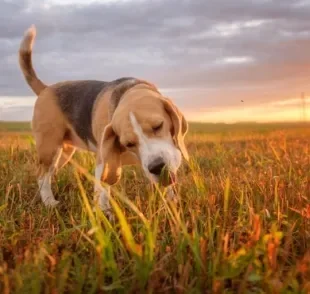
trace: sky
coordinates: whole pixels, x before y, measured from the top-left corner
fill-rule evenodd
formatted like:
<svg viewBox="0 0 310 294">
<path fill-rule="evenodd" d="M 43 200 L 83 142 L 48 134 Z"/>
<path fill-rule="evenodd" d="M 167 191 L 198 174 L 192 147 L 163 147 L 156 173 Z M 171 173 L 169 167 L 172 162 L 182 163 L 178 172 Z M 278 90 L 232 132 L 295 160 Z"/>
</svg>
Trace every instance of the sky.
<svg viewBox="0 0 310 294">
<path fill-rule="evenodd" d="M 0 4 L 0 120 L 31 120 L 35 99 L 34 94 L 25 82 L 18 65 L 18 48 L 25 30 L 33 23 L 37 29 L 37 37 L 33 54 L 33 63 L 38 75 L 45 83 L 50 84 L 64 80 L 84 79 L 111 80 L 125 76 L 131 76 L 148 80 L 156 84 L 163 94 L 171 98 L 189 120 L 215 122 L 300 120 L 303 116 L 301 98 L 301 92 L 305 93 L 306 109 L 306 118 L 310 119 L 310 0 L 251 0 L 93 0 L 2 0 Z"/>
</svg>

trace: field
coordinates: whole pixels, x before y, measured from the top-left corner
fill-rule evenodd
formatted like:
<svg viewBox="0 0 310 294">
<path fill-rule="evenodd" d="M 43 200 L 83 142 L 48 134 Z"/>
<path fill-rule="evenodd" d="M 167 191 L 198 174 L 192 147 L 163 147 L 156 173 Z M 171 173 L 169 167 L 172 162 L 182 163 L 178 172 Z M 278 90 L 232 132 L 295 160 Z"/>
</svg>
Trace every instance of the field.
<svg viewBox="0 0 310 294">
<path fill-rule="evenodd" d="M 178 184 L 179 200 L 178 204 L 167 202 L 164 191 L 151 187 L 138 168 L 126 168 L 120 183 L 112 188 L 116 221 L 112 226 L 100 212 L 93 213 L 91 207 L 94 160 L 92 154 L 80 153 L 75 155 L 72 162 L 59 172 L 53 183 L 53 188 L 60 203 L 56 210 L 48 210 L 36 198 L 37 192 L 34 143 L 28 129 L 28 124 L 12 124 L 0 124 L 0 293 L 310 293 L 310 126 L 298 124 L 240 124 L 232 125 L 192 124 L 186 141 L 191 158 L 190 164 L 184 163 L 180 171 Z"/>
</svg>

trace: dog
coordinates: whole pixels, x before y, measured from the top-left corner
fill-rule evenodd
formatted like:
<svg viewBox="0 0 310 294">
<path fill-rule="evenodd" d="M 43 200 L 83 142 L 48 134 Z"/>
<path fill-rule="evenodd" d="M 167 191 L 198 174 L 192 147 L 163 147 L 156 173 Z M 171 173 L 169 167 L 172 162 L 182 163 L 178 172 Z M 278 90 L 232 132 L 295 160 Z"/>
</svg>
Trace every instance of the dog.
<svg viewBox="0 0 310 294">
<path fill-rule="evenodd" d="M 37 96 L 34 108 L 32 122 L 32 130 L 36 145 L 38 160 L 38 182 L 41 199 L 46 206 L 53 207 L 58 204 L 51 189 L 51 178 L 53 174 L 67 163 L 72 157 L 76 149 L 84 149 L 96 154 L 96 160 L 94 194 L 94 201 L 109 219 L 114 218 L 109 201 L 110 193 L 110 187 L 118 182 L 124 165 L 140 165 L 148 179 L 153 183 L 159 183 L 163 172 L 166 171 L 167 179 L 163 184 L 173 196 L 173 186 L 176 181 L 176 174 L 182 162 L 182 157 L 188 161 L 188 152 L 184 142 L 185 137 L 188 131 L 188 124 L 180 110 L 151 83 L 135 78 L 122 78 L 109 82 L 93 80 L 64 81 L 48 86 L 38 78 L 32 64 L 32 51 L 36 33 L 36 26 L 31 26 L 25 33 L 19 49 L 19 64 L 26 81 Z"/>
</svg>

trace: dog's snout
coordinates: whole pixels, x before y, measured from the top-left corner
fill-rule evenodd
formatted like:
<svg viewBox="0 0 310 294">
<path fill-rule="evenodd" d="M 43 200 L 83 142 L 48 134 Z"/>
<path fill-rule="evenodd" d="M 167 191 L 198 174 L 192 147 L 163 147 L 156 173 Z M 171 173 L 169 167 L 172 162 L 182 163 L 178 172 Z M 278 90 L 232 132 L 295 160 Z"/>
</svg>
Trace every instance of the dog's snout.
<svg viewBox="0 0 310 294">
<path fill-rule="evenodd" d="M 165 164 L 163 160 L 160 158 L 157 159 L 150 164 L 149 163 L 148 169 L 150 173 L 155 175 L 159 176 L 164 168 L 165 168 Z"/>
</svg>

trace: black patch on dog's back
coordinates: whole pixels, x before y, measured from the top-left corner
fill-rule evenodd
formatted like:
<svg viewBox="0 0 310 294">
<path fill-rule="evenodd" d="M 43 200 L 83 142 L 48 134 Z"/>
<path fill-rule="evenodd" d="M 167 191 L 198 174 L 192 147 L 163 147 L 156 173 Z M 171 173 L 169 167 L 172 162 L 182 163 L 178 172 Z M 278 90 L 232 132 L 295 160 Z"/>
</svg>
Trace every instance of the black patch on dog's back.
<svg viewBox="0 0 310 294">
<path fill-rule="evenodd" d="M 123 78 L 110 82 L 99 81 L 91 80 L 66 82 L 58 84 L 54 86 L 56 95 L 58 96 L 58 103 L 61 109 L 66 116 L 68 120 L 72 125 L 78 136 L 87 144 L 91 141 L 94 145 L 98 145 L 92 133 L 92 114 L 94 105 L 99 93 L 103 94 L 103 92 L 107 90 L 112 86 L 114 87 L 133 78 Z"/>
</svg>

